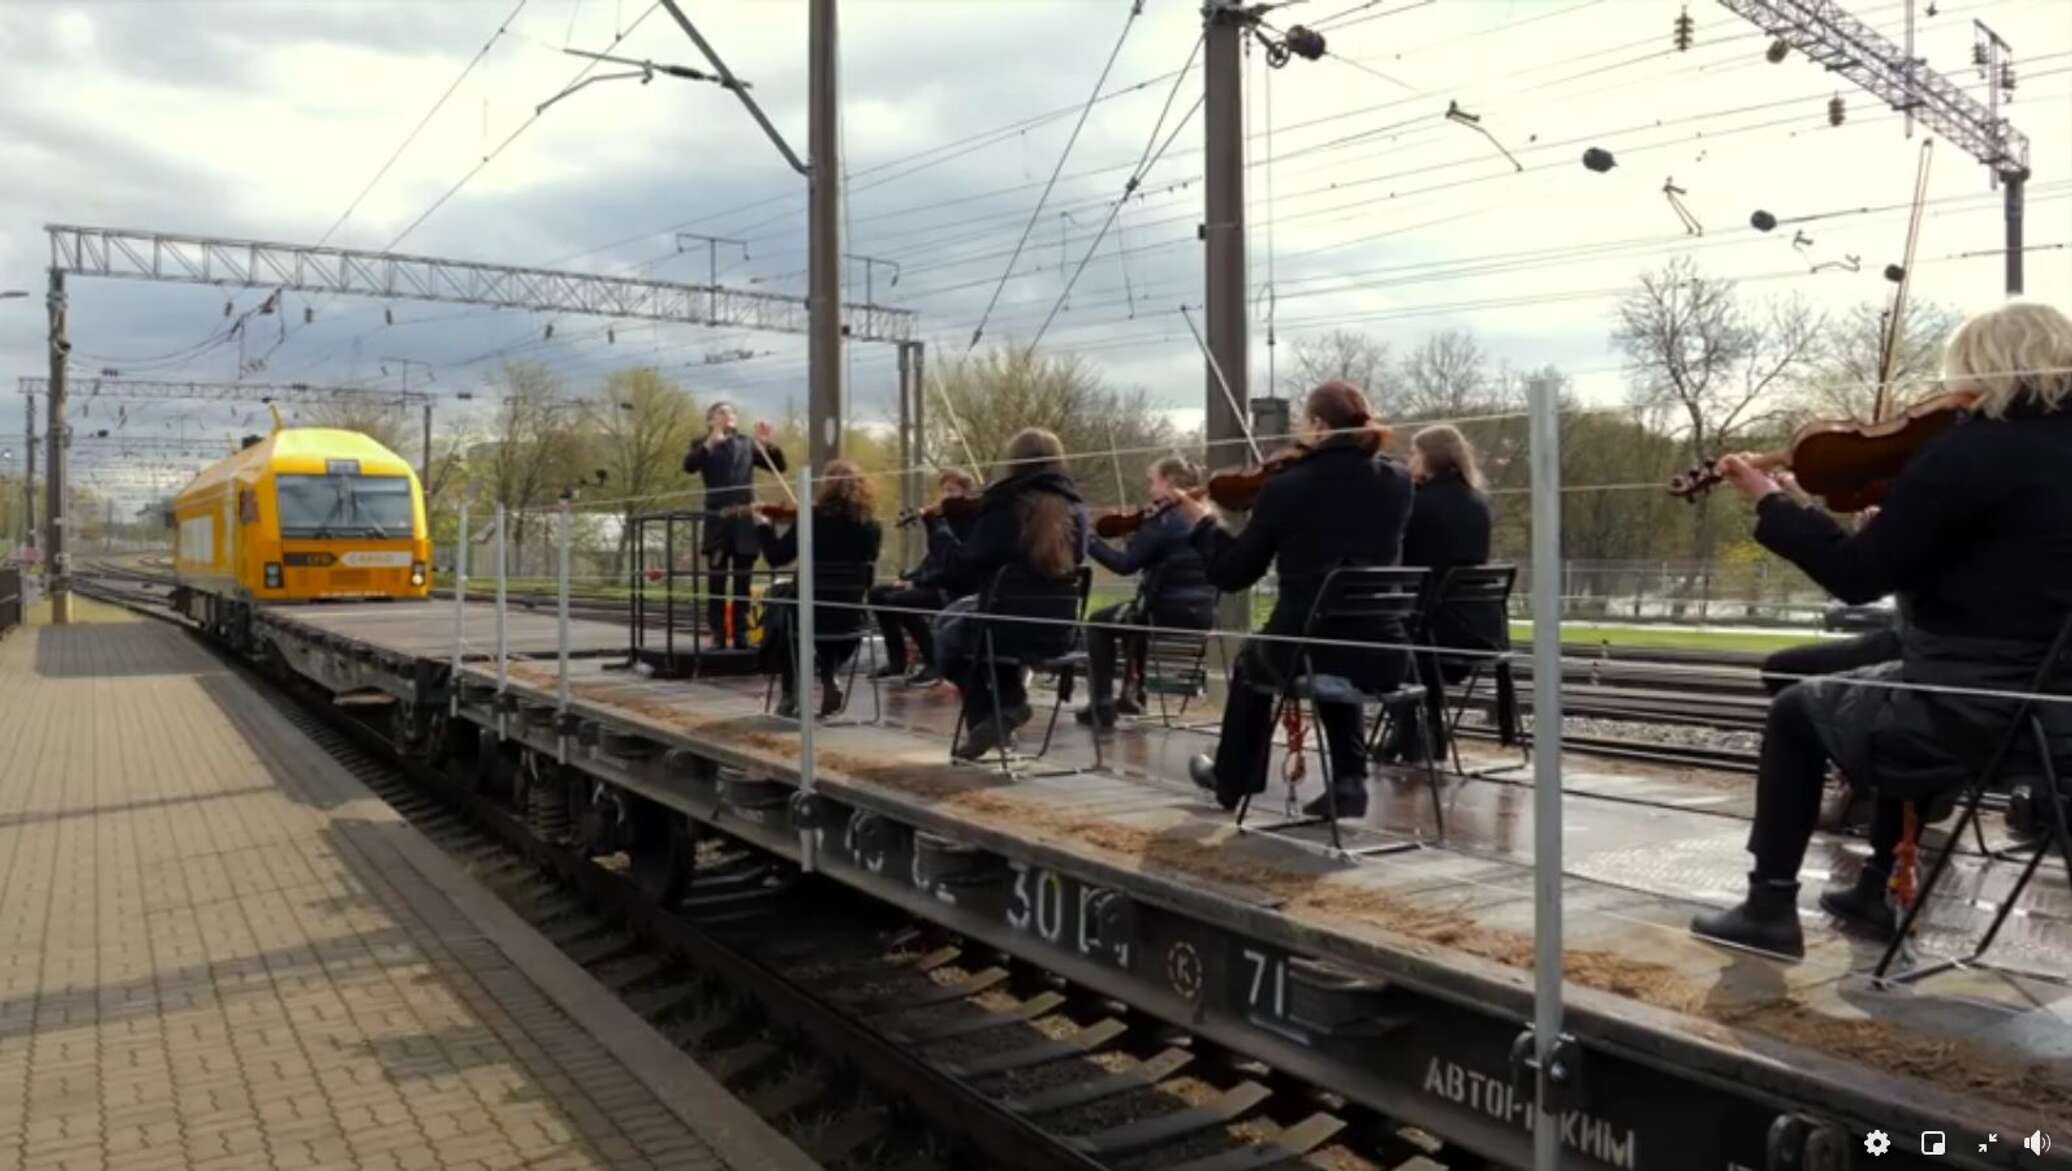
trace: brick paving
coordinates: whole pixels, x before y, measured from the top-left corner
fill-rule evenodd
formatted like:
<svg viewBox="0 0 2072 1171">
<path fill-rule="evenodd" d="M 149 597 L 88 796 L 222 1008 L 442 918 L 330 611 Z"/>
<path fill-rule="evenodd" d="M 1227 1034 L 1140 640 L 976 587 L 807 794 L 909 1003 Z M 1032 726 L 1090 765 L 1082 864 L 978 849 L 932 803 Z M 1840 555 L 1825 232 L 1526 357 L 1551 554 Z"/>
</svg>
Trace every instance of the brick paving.
<svg viewBox="0 0 2072 1171">
<path fill-rule="evenodd" d="M 415 830 L 299 735 L 243 682 L 184 634 L 156 622 L 20 630 L 0 641 L 0 1169 L 293 1169 L 721 1168 L 762 1162 L 724 1159 L 691 1118 L 737 1134 L 763 1126 L 732 1100 L 666 1103 L 504 952 L 507 926 L 486 928 L 411 864 Z"/>
</svg>

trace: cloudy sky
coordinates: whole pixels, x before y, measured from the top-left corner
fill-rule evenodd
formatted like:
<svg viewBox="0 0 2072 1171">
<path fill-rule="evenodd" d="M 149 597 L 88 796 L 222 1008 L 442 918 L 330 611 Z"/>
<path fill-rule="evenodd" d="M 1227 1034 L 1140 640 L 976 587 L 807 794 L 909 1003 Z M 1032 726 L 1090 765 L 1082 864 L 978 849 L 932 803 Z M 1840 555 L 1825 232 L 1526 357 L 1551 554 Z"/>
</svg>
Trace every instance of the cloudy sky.
<svg viewBox="0 0 2072 1171">
<path fill-rule="evenodd" d="M 1761 296 L 1800 293 L 1832 308 L 1886 296 L 1924 134 L 1796 54 L 1771 65 L 1764 35 L 1712 0 L 1694 0 L 1694 47 L 1673 49 L 1677 0 L 1312 0 L 1269 17 L 1324 27 L 1330 55 L 1270 71 L 1256 52 L 1248 65 L 1254 387 L 1266 385 L 1268 316 L 1281 353 L 1305 332 L 1361 328 L 1403 350 L 1434 329 L 1466 328 L 1515 365 L 1561 364 L 1594 399 L 1615 400 L 1623 384 L 1605 339 L 1611 305 L 1637 273 L 1683 253 Z M 715 87 L 668 78 L 595 84 L 534 115 L 583 68 L 568 47 L 702 66 L 686 36 L 649 0 L 0 0 L 0 287 L 33 295 L 0 303 L 0 373 L 43 375 L 45 223 L 111 226 L 705 280 L 707 251 L 677 231 L 746 240 L 718 250 L 722 282 L 791 293 L 803 290 L 805 189 L 736 101 Z M 1179 308 L 1200 306 L 1201 121 L 1187 121 L 1104 237 L 1097 233 L 1167 107 L 1165 134 L 1200 96 L 1198 3 L 1148 0 L 1132 22 L 1129 0 L 846 0 L 842 33 L 848 251 L 873 257 L 876 298 L 915 309 L 936 356 L 960 354 L 998 288 L 986 339 L 1028 341 L 1092 249 L 1044 344 L 1080 351 L 1116 383 L 1143 386 L 1185 421 L 1202 407 L 1202 363 Z M 617 366 L 654 362 L 701 393 L 733 395 L 759 415 L 804 399 L 804 347 L 793 337 L 300 293 L 232 337 L 225 328 L 267 292 L 78 279 L 72 283 L 74 374 L 353 384 L 467 392 L 513 357 L 546 362 L 581 393 Z M 1983 101 L 1989 88 L 1970 64 L 1975 20 L 2013 45 L 2018 85 L 2009 113 L 2030 139 L 2028 294 L 2072 305 L 2072 0 L 1919 0 L 1919 53 Z M 1915 295 L 1971 309 L 2001 297 L 2002 206 L 1984 168 L 1949 143 L 1936 144 Z M 804 154 L 806 4 L 787 0 L 688 0 L 684 8 Z M 254 424 L 241 407 L 85 404 L 79 424 L 138 441 L 81 461 L 149 467 L 169 437 L 220 438 Z M 850 354 L 852 413 L 871 421 L 890 409 L 891 350 L 858 344 Z M 1897 0 L 1845 0 L 1861 18 L 1898 39 L 1907 7 Z M 1486 137 L 1443 118 L 1449 100 L 1476 114 L 1522 173 Z M 1121 50 L 1067 158 L 1062 153 L 1119 37 Z M 1690 236 L 1661 190 L 1672 178 L 1705 233 Z M 0 409 L 0 447 L 19 447 L 19 399 Z M 1577 162 L 1595 144 L 1621 163 L 1601 176 Z M 1769 235 L 1748 227 L 1758 208 L 1786 222 Z M 1848 117 L 1830 128 L 1826 105 L 1839 91 Z M 1039 213 L 1037 199 L 1062 156 L 1062 176 Z"/>
</svg>

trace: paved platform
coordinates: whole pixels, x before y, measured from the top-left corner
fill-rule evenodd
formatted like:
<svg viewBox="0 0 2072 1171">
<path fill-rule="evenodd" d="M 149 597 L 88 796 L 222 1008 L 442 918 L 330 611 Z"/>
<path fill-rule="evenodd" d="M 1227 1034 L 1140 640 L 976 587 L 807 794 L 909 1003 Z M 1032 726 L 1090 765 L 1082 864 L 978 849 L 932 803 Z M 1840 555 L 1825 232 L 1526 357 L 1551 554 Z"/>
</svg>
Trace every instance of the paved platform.
<svg viewBox="0 0 2072 1171">
<path fill-rule="evenodd" d="M 265 700 L 188 636 L 156 621 L 22 630 L 0 640 L 0 1171 L 16 1168 L 558 1168 L 808 1169 L 808 1161 L 282 719 Z"/>
</svg>

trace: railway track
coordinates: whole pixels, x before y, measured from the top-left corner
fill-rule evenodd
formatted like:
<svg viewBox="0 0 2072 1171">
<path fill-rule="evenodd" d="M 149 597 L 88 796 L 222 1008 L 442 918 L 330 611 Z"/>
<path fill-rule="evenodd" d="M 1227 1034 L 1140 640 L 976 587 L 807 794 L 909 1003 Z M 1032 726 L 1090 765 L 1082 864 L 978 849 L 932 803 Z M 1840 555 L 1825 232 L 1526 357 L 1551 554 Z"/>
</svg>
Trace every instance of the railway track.
<svg viewBox="0 0 2072 1171">
<path fill-rule="evenodd" d="M 831 1167 L 927 1171 L 1007 1167 L 1043 1171 L 1231 1171 L 1297 1165 L 1344 1171 L 1467 1171 L 1486 1162 L 1208 1044 L 1003 953 L 974 946 L 742 842 L 707 831 L 691 846 L 695 864 L 680 882 L 661 883 L 594 839 L 603 822 L 546 802 L 521 772 L 489 776 L 455 759 L 435 768 L 396 750 L 381 719 L 331 702 L 298 679 L 240 665 L 265 677 L 262 691 L 283 715 L 540 931 L 817 1161 Z M 82 594 L 178 622 L 164 611 L 162 583 L 99 574 L 81 582 Z"/>
</svg>

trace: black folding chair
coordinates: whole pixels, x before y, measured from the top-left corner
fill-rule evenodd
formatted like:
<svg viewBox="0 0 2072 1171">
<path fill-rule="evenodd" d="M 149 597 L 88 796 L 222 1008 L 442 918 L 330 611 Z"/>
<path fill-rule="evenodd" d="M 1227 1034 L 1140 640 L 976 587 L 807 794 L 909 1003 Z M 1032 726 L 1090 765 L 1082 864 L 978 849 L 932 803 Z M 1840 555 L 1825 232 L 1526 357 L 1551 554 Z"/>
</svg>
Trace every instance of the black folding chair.
<svg viewBox="0 0 2072 1171">
<path fill-rule="evenodd" d="M 860 663 L 867 653 L 871 661 L 870 684 L 873 694 L 873 723 L 882 719 L 882 700 L 876 677 L 877 659 L 876 642 L 867 635 L 868 616 L 863 604 L 876 579 L 876 566 L 866 563 L 820 563 L 815 565 L 815 641 L 816 662 L 823 649 L 851 641 L 858 645 L 847 657 L 847 674 L 842 686 L 842 701 L 834 715 L 844 715 L 853 696 Z M 785 626 L 786 652 L 796 665 L 798 616 L 795 612 Z M 766 686 L 765 712 L 772 710 L 779 675 L 772 673 Z M 766 614 L 774 603 L 796 609 L 797 597 L 770 599 L 766 593 L 763 605 Z M 811 679 L 797 680 L 801 704 L 810 693 Z"/>
<path fill-rule="evenodd" d="M 1092 571 L 1082 565 L 1067 580 L 1036 579 L 1015 562 L 996 571 L 967 620 L 982 622 L 981 659 L 990 679 L 997 680 L 1003 666 L 1057 677 L 1056 693 L 1039 750 L 1024 761 L 1039 761 L 1048 753 L 1063 706 L 1070 701 L 1075 678 L 1089 669 L 1090 661 L 1081 637 L 1091 591 Z M 1071 648 L 1057 655 L 1002 654 L 994 636 L 998 624 L 1024 619 L 1071 626 Z M 1015 775 L 997 683 L 987 687 L 991 708 L 980 717 L 992 719 L 1001 771 L 1011 777 Z M 959 762 L 954 751 L 966 725 L 974 719 L 968 695 L 960 701 L 958 717 L 951 736 L 951 759 Z M 1100 734 L 1094 728 L 1095 769 L 1104 766 Z M 1024 773 L 1028 776 L 1073 774 L 1081 769 L 1065 768 L 1043 773 Z M 1069 583 L 1069 593 L 1057 588 Z"/>
<path fill-rule="evenodd" d="M 1985 956 L 2054 844 L 2072 887 L 2072 815 L 2067 808 L 2072 796 L 2058 775 L 2055 750 L 2038 700 L 2072 702 L 2072 615 L 2067 616 L 1987 763 L 1967 787 L 1963 811 L 1873 972 L 1873 981 L 1880 986 L 1911 983 L 1954 968 L 1983 969 L 2072 985 L 2072 973 L 2040 972 L 1985 960 Z M 1967 826 L 1976 824 L 1982 799 L 1995 782 L 2017 770 L 2033 770 L 2032 791 L 2041 803 L 2049 835 L 2034 840 L 2034 852 L 1999 905 L 1977 946 L 1967 956 L 1942 960 L 1895 975 L 1887 974 L 1947 869 Z M 1988 854 L 1987 866 L 2005 856 Z"/>
<path fill-rule="evenodd" d="M 1393 622 L 1406 631 L 1416 628 L 1427 570 L 1420 568 L 1346 566 L 1327 574 L 1306 620 L 1293 657 L 1295 673 L 1282 681 L 1250 683 L 1256 692 L 1276 696 L 1273 724 L 1280 725 L 1290 706 L 1305 706 L 1318 748 L 1327 813 L 1324 818 L 1295 816 L 1292 806 L 1282 820 L 1265 825 L 1245 826 L 1252 794 L 1242 797 L 1235 814 L 1240 831 L 1275 833 L 1321 823 L 1328 824 L 1332 849 L 1340 854 L 1365 855 L 1393 853 L 1422 847 L 1420 839 L 1385 843 L 1347 851 L 1343 844 L 1337 820 L 1337 791 L 1331 772 L 1331 750 L 1319 715 L 1319 704 L 1347 704 L 1364 713 L 1369 706 L 1380 705 L 1385 720 L 1411 718 L 1430 742 L 1425 687 L 1419 682 L 1416 655 L 1406 655 L 1406 680 L 1388 691 L 1368 691 L 1343 676 L 1317 672 L 1314 648 L 1333 639 L 1332 631 Z M 1435 817 L 1435 841 L 1444 839 L 1443 806 L 1436 764 L 1428 756 L 1424 765 Z M 1289 745 L 1289 752 L 1305 751 L 1303 745 Z"/>
<path fill-rule="evenodd" d="M 1494 563 L 1478 566 L 1451 567 L 1430 582 L 1418 640 L 1432 647 L 1434 666 L 1442 666 L 1450 650 L 1470 665 L 1458 699 L 1449 702 L 1443 671 L 1435 670 L 1425 682 L 1437 695 L 1455 772 L 1466 774 L 1459 751 L 1458 729 L 1473 700 L 1476 687 L 1486 674 L 1495 686 L 1494 716 L 1501 743 L 1520 746 L 1521 763 L 1477 771 L 1478 776 L 1521 768 L 1530 763 L 1530 747 L 1519 733 L 1513 651 L 1506 636 L 1498 643 L 1472 633 L 1473 621 L 1461 621 L 1479 612 L 1494 611 L 1501 622 L 1508 623 L 1508 603 L 1518 569 L 1511 563 Z M 1443 645 L 1438 642 L 1438 632 L 1444 627 L 1456 641 Z M 1462 645 L 1462 637 L 1477 645 Z"/>
<path fill-rule="evenodd" d="M 1126 683 L 1134 667 L 1137 691 L 1146 699 L 1157 696 L 1160 722 L 1168 729 L 1175 728 L 1191 703 L 1208 695 L 1209 687 L 1207 660 L 1215 607 L 1212 601 L 1210 624 L 1198 631 L 1167 626 L 1153 620 L 1151 601 L 1160 594 L 1159 569 L 1146 574 L 1124 621 L 1141 623 L 1147 628 L 1140 634 L 1125 634 L 1120 642 L 1126 664 L 1122 673 Z M 1170 701 L 1180 700 L 1176 711 Z"/>
</svg>

